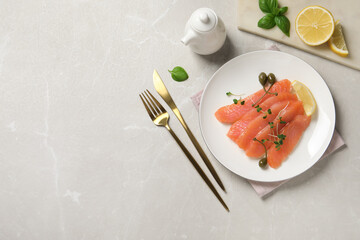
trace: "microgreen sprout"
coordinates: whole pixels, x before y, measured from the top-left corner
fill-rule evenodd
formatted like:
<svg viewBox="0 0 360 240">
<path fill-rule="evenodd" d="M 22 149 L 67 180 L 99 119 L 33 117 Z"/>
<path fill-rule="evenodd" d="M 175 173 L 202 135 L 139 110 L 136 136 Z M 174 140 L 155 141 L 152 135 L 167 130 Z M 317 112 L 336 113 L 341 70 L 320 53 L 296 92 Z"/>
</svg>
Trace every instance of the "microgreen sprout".
<svg viewBox="0 0 360 240">
<path fill-rule="evenodd" d="M 282 117 L 279 117 L 279 120 L 281 124 L 286 124 L 286 122 L 282 120 Z"/>
<path fill-rule="evenodd" d="M 266 119 L 268 114 L 272 114 L 271 109 L 266 110 L 268 111 L 262 111 L 265 115 L 264 114 L 263 119 Z M 258 112 L 259 112 L 259 111 L 258 110 Z"/>
<path fill-rule="evenodd" d="M 234 104 L 236 104 L 240 101 L 241 105 L 244 105 L 245 101 L 241 101 L 242 100 L 241 96 L 245 94 L 234 94 L 231 92 L 226 92 L 226 95 L 229 96 L 237 96 L 240 98 L 238 99 L 233 99 Z"/>
<path fill-rule="evenodd" d="M 226 92 L 226 95 L 229 96 L 242 96 L 245 94 L 235 94 L 231 92 Z"/>
<path fill-rule="evenodd" d="M 282 144 L 283 146 L 283 141 L 285 140 L 286 136 L 287 135 L 282 134 L 278 134 L 277 136 L 278 140 L 276 141 L 274 141 L 275 147 L 277 151 L 280 150 L 281 146 Z"/>
</svg>

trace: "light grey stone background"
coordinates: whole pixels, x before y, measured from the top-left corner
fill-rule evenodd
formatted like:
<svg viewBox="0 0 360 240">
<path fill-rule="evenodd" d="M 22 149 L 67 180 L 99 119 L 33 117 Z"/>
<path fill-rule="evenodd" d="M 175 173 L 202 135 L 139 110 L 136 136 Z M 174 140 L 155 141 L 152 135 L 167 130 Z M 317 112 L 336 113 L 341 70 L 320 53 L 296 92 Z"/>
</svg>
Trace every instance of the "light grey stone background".
<svg viewBox="0 0 360 240">
<path fill-rule="evenodd" d="M 302 58 L 314 67 L 325 79 L 334 97 L 337 114 L 336 127 L 346 142 L 347 146 L 284 185 L 266 199 L 260 199 L 247 181 L 227 170 L 207 152 L 226 186 L 229 193 L 223 195 L 232 212 L 227 213 L 199 177 L 165 129 L 156 128 L 148 117 L 138 97 L 139 92 L 147 88 L 153 91 L 152 72 L 155 67 L 162 75 L 177 104 L 194 133 L 204 147 L 198 124 L 198 115 L 189 97 L 203 88 L 214 72 L 227 61 L 240 54 L 269 47 L 274 42 L 236 30 L 236 1 L 177 0 L 172 1 L 106 0 L 22 0 L 2 0 L 0 11 L 0 239 L 205 239 L 358 239 L 360 232 L 360 187 L 359 108 L 360 72 L 277 43 L 281 50 Z M 212 56 L 202 57 L 193 53 L 179 42 L 186 22 L 193 10 L 204 6 L 214 9 L 223 19 L 228 31 L 228 39 L 222 50 Z M 170 80 L 167 69 L 178 65 L 183 66 L 190 74 L 190 79 L 181 83 Z M 172 114 L 172 126 L 179 136 L 195 155 L 195 150 Z"/>
</svg>

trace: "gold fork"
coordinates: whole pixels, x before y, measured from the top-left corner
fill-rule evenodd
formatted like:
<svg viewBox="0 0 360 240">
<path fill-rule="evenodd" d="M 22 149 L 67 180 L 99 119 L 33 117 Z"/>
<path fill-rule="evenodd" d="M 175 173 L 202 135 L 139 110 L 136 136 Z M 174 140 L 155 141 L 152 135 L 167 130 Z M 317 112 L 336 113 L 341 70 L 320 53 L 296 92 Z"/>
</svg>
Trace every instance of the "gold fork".
<svg viewBox="0 0 360 240">
<path fill-rule="evenodd" d="M 217 198 L 221 203 L 226 210 L 229 211 L 229 209 L 211 182 L 196 161 L 187 149 L 173 131 L 168 124 L 169 116 L 168 112 L 164 108 L 148 90 L 147 91 L 139 95 L 151 119 L 157 126 L 161 126 L 165 127 L 176 141 L 190 161 L 194 167 Z"/>
</svg>

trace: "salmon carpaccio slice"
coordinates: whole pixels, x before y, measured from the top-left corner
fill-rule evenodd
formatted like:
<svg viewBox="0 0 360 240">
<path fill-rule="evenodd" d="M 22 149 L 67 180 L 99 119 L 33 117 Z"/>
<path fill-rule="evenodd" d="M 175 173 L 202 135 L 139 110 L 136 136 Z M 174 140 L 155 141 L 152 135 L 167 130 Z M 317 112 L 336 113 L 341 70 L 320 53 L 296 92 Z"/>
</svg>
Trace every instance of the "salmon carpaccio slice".
<svg viewBox="0 0 360 240">
<path fill-rule="evenodd" d="M 275 149 L 275 145 L 272 145 L 268 151 L 267 159 L 270 167 L 274 168 L 278 168 L 281 164 L 288 156 L 293 150 L 297 144 L 301 137 L 303 133 L 309 125 L 311 120 L 311 116 L 302 115 L 298 115 L 288 124 L 280 131 L 280 133 L 286 135 L 285 139 L 279 150 Z"/>
<path fill-rule="evenodd" d="M 244 105 L 238 104 L 233 104 L 224 106 L 218 109 L 215 113 L 217 120 L 223 123 L 233 123 L 240 119 L 247 112 L 252 109 L 252 104 L 262 97 L 265 92 L 263 88 L 255 93 L 249 96 L 244 99 L 245 103 Z M 291 83 L 288 79 L 284 79 L 275 83 L 271 89 L 270 92 L 276 92 L 278 93 L 283 92 L 290 92 L 291 88 Z M 268 98 L 272 96 L 271 94 L 266 94 L 262 100 L 259 103 L 263 102 Z"/>
<path fill-rule="evenodd" d="M 267 150 L 273 144 L 273 140 L 277 140 L 271 135 L 277 135 L 286 124 L 290 122 L 298 115 L 303 115 L 304 113 L 303 103 L 300 101 L 295 101 L 290 103 L 287 107 L 280 111 L 277 118 L 273 121 L 274 123 L 274 128 L 271 129 L 269 125 L 262 129 L 255 137 L 259 140 L 265 139 L 269 139 L 271 141 L 265 141 L 264 144 Z M 251 141 L 246 150 L 246 155 L 250 157 L 254 157 L 258 158 L 265 154 L 265 150 L 263 145 L 256 141 Z M 280 116 L 282 121 L 286 123 L 280 123 Z"/>
<path fill-rule="evenodd" d="M 238 140 L 237 139 L 243 131 L 247 126 L 251 120 L 255 119 L 256 117 L 260 115 L 265 115 L 261 112 L 258 112 L 253 106 L 249 111 L 245 113 L 241 119 L 232 124 L 227 134 L 228 137 L 234 141 Z M 273 96 L 269 98 L 264 101 L 259 105 L 262 109 L 262 110 L 266 111 L 275 103 L 287 100 L 297 100 L 297 96 L 296 95 L 289 92 L 281 92 L 277 96 Z"/>
<path fill-rule="evenodd" d="M 269 125 L 269 122 L 272 122 L 281 110 L 285 108 L 288 104 L 290 104 L 291 100 L 289 101 L 284 101 L 273 104 L 271 107 L 272 114 L 268 114 L 267 118 L 265 119 L 264 119 L 262 114 L 258 116 L 250 122 L 241 134 L 236 141 L 239 147 L 245 150 L 250 143 L 253 139 L 258 133 L 260 131 L 268 125 Z"/>
</svg>

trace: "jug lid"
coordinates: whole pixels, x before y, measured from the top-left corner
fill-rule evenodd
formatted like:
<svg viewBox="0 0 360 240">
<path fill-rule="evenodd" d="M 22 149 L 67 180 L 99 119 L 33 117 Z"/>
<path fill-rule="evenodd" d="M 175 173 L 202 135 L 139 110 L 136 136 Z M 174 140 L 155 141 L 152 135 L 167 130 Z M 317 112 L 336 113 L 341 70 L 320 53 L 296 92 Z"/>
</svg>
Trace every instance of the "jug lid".
<svg viewBox="0 0 360 240">
<path fill-rule="evenodd" d="M 200 32 L 207 32 L 211 30 L 216 26 L 217 22 L 217 17 L 215 13 L 212 9 L 206 8 L 200 8 L 193 12 L 193 13 L 190 18 L 190 23 L 192 27 L 196 30 Z"/>
</svg>

